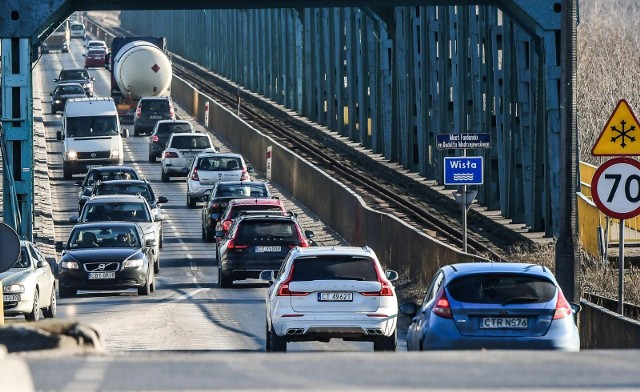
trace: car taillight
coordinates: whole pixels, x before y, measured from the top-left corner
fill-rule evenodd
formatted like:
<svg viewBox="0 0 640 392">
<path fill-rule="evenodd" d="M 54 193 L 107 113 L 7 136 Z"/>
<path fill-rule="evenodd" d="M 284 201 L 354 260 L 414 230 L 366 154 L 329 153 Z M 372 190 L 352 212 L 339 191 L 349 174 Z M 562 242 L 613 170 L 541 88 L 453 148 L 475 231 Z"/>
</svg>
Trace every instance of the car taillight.
<svg viewBox="0 0 640 392">
<path fill-rule="evenodd" d="M 170 151 L 166 151 L 164 154 L 164 157 L 167 158 L 178 158 L 178 154 L 175 152 Z"/>
<path fill-rule="evenodd" d="M 433 313 L 443 318 L 452 319 L 452 314 L 449 302 L 443 287 L 435 301 L 435 304 L 433 308 Z"/>
<path fill-rule="evenodd" d="M 246 168 L 243 168 L 240 180 L 243 181 L 249 181 L 250 179 L 249 173 L 248 172 Z"/>
<path fill-rule="evenodd" d="M 170 118 L 174 118 L 174 110 L 173 106 L 170 106 L 169 113 Z"/>
<path fill-rule="evenodd" d="M 308 242 L 302 234 L 300 228 L 301 227 L 296 226 L 296 229 L 298 236 L 300 244 L 296 245 L 288 245 L 288 247 L 292 249 L 293 248 L 296 246 L 305 247 L 309 247 L 309 243 Z"/>
<path fill-rule="evenodd" d="M 558 296 L 556 304 L 555 312 L 552 320 L 560 319 L 564 318 L 572 314 L 572 310 L 570 305 L 564 296 L 560 288 L 558 288 Z"/>
<path fill-rule="evenodd" d="M 249 247 L 249 245 L 238 245 L 235 243 L 235 239 L 231 239 L 233 240 L 230 240 L 227 246 L 227 249 L 245 249 Z"/>
<path fill-rule="evenodd" d="M 222 225 L 222 227 L 224 231 L 228 231 L 232 223 L 232 220 L 225 220 Z"/>
<path fill-rule="evenodd" d="M 381 286 L 381 290 L 374 292 L 361 292 L 360 294 L 367 296 L 392 296 L 394 295 L 391 284 L 384 276 L 384 274 L 374 263 L 374 268 L 376 269 L 377 279 Z"/>
<path fill-rule="evenodd" d="M 194 181 L 199 181 L 199 177 L 197 171 L 197 169 L 194 169 L 191 178 Z"/>
<path fill-rule="evenodd" d="M 153 135 L 152 138 L 152 142 L 159 142 L 159 137 L 157 135 Z"/>
<path fill-rule="evenodd" d="M 141 107 L 137 107 L 136 112 L 136 117 L 139 118 L 141 117 Z"/>
<path fill-rule="evenodd" d="M 291 269 L 289 274 L 287 278 L 284 282 L 282 282 L 278 290 L 278 296 L 305 296 L 311 293 L 307 292 L 300 292 L 292 291 L 289 289 L 289 285 L 292 279 L 292 277 L 295 265 L 291 267 Z"/>
</svg>

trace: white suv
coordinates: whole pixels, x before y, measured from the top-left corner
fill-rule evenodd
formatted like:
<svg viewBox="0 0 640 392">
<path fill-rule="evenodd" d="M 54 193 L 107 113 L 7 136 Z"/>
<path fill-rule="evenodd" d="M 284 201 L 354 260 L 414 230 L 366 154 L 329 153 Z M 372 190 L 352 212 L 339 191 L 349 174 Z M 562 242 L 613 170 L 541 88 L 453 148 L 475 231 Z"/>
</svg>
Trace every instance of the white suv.
<svg viewBox="0 0 640 392">
<path fill-rule="evenodd" d="M 162 182 L 168 182 L 171 176 L 176 176 L 184 177 L 188 175 L 193 162 L 196 156 L 204 152 L 217 152 L 213 145 L 209 135 L 202 133 L 173 133 L 168 140 L 167 145 L 161 156 L 161 163 L 162 167 L 161 178 Z"/>
<path fill-rule="evenodd" d="M 345 340 L 374 342 L 374 351 L 395 351 L 397 343 L 397 320 L 398 304 L 395 290 L 391 282 L 397 279 L 398 275 L 396 271 L 384 271 L 372 249 L 368 247 L 296 247 L 289 252 L 276 276 L 272 270 L 262 271 L 260 279 L 274 281 L 269 290 L 266 302 L 266 351 L 286 351 L 287 342 L 310 341 L 328 341 L 332 338 L 341 338 Z"/>
<path fill-rule="evenodd" d="M 207 192 L 211 190 L 216 183 L 220 181 L 252 181 L 249 173 L 253 172 L 253 168 L 246 165 L 242 155 L 233 153 L 202 153 L 194 160 L 187 178 L 187 206 L 194 209 L 198 200 L 203 200 Z"/>
</svg>

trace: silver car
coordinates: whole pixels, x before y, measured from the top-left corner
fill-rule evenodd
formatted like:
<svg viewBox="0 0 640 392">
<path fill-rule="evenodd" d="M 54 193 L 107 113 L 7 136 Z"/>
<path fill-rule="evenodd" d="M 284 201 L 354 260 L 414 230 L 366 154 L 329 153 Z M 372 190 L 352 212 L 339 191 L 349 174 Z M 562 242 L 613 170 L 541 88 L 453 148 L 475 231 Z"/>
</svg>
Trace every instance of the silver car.
<svg viewBox="0 0 640 392">
<path fill-rule="evenodd" d="M 207 134 L 199 133 L 173 133 L 168 140 L 167 145 L 161 156 L 161 163 L 162 167 L 161 178 L 162 182 L 168 182 L 171 177 L 183 177 L 187 176 L 194 160 L 197 155 L 204 152 L 217 152 L 212 143 L 210 138 Z"/>
<path fill-rule="evenodd" d="M 253 168 L 246 165 L 242 155 L 233 153 L 204 153 L 197 156 L 192 163 L 191 168 L 187 177 L 187 207 L 195 209 L 197 201 L 203 201 L 207 192 L 211 190 L 216 183 L 220 181 L 252 181 L 249 173 L 253 172 Z"/>
<path fill-rule="evenodd" d="M 22 240 L 19 258 L 12 268 L 0 274 L 3 290 L 4 316 L 10 316 L 23 315 L 27 321 L 38 321 L 42 315 L 48 318 L 56 317 L 57 309 L 55 278 L 51 267 L 34 243 Z"/>
</svg>

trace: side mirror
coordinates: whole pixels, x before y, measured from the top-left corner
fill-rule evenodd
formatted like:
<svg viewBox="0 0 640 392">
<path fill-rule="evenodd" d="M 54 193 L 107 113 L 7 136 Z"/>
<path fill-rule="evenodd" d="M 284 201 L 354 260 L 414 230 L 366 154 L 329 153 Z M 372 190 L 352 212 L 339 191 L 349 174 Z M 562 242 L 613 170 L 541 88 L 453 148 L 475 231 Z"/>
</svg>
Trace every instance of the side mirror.
<svg viewBox="0 0 640 392">
<path fill-rule="evenodd" d="M 164 215 L 159 213 L 160 214 L 156 214 L 154 218 L 155 221 L 161 221 L 165 220 L 165 216 Z"/>
<path fill-rule="evenodd" d="M 407 315 L 412 317 L 416 315 L 418 308 L 417 304 L 413 302 L 408 302 L 410 303 L 405 303 L 400 305 L 399 308 L 400 313 Z"/>
<path fill-rule="evenodd" d="M 125 128 L 121 130 L 121 136 L 124 138 L 128 138 L 129 136 L 129 130 Z"/>
<path fill-rule="evenodd" d="M 312 239 L 314 236 L 314 232 L 310 230 L 305 230 L 305 236 L 310 239 Z"/>
<path fill-rule="evenodd" d="M 82 182 L 84 181 L 80 180 L 78 182 L 77 180 L 74 184 L 74 186 L 82 186 Z"/>
<path fill-rule="evenodd" d="M 53 93 L 48 94 L 51 96 L 53 96 Z"/>
<path fill-rule="evenodd" d="M 59 82 L 59 79 L 55 78 L 57 79 L 53 79 L 54 82 Z"/>
<path fill-rule="evenodd" d="M 166 203 L 168 202 L 168 198 L 164 196 L 159 196 L 161 197 L 158 197 L 157 203 L 160 204 Z"/>
<path fill-rule="evenodd" d="M 61 241 L 56 241 L 55 244 L 55 250 L 59 252 L 63 251 L 65 248 L 64 243 Z"/>
<path fill-rule="evenodd" d="M 220 238 L 224 237 L 224 231 L 222 230 L 218 230 L 215 232 L 215 236 Z"/>
<path fill-rule="evenodd" d="M 56 134 L 57 141 L 58 140 L 62 140 L 64 139 L 64 135 L 63 135 L 62 131 L 58 130 Z"/>
<path fill-rule="evenodd" d="M 570 306 L 572 310 L 573 314 L 577 316 L 577 314 L 581 311 L 582 307 L 580 304 L 574 303 L 570 303 Z"/>
<path fill-rule="evenodd" d="M 69 221 L 73 223 L 78 223 L 79 221 L 79 217 L 77 216 L 71 216 L 70 218 L 69 216 Z"/>
<path fill-rule="evenodd" d="M 95 81 L 95 77 L 93 77 L 89 78 L 93 81 Z"/>
<path fill-rule="evenodd" d="M 46 261 L 38 260 L 37 265 L 36 263 L 37 268 L 43 268 L 47 265 L 49 264 Z"/>
<path fill-rule="evenodd" d="M 385 274 L 388 280 L 392 282 L 397 280 L 399 276 L 397 272 L 393 270 L 387 270 L 386 269 Z"/>
<path fill-rule="evenodd" d="M 145 246 L 148 247 L 152 247 L 156 245 L 156 241 L 155 238 L 149 238 L 145 240 Z"/>
<path fill-rule="evenodd" d="M 248 166 L 247 169 L 248 173 L 254 173 L 255 171 L 254 167 L 252 166 Z"/>
<path fill-rule="evenodd" d="M 259 277 L 261 280 L 268 281 L 271 283 L 275 280 L 274 274 L 275 275 L 273 270 L 265 270 L 260 273 Z"/>
</svg>

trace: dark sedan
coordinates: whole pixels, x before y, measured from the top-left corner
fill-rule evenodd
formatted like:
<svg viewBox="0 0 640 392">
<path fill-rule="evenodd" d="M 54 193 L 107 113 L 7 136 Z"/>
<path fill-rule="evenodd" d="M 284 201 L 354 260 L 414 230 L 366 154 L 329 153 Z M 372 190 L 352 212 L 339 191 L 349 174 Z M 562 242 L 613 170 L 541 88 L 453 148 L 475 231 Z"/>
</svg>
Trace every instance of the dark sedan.
<svg viewBox="0 0 640 392">
<path fill-rule="evenodd" d="M 71 98 L 82 98 L 87 97 L 82 85 L 78 83 L 59 83 L 51 94 L 52 99 L 51 102 L 51 113 L 55 114 L 59 111 L 63 111 L 67 100 Z"/>
<path fill-rule="evenodd" d="M 210 193 L 205 191 L 208 199 L 202 210 L 201 219 L 202 238 L 208 238 L 212 240 L 215 236 L 215 230 L 222 212 L 226 207 L 229 201 L 233 199 L 252 198 L 271 198 L 271 194 L 266 183 L 257 181 L 225 181 L 214 184 Z"/>
<path fill-rule="evenodd" d="M 145 241 L 142 230 L 137 224 L 128 222 L 101 222 L 95 223 L 77 224 L 72 230 L 66 245 L 56 243 L 56 250 L 63 251 L 58 268 L 59 294 L 61 298 L 74 296 L 78 290 L 116 290 L 136 288 L 139 295 L 148 295 L 155 290 L 154 260 L 153 249 L 156 239 L 149 239 Z"/>
<path fill-rule="evenodd" d="M 98 182 L 112 180 L 137 180 L 139 177 L 136 171 L 133 167 L 125 166 L 101 166 L 99 167 L 91 168 L 87 173 L 84 179 L 75 183 L 75 185 L 81 187 L 78 195 L 79 199 L 78 214 L 80 214 L 85 203 L 91 197 L 94 187 Z"/>
</svg>

